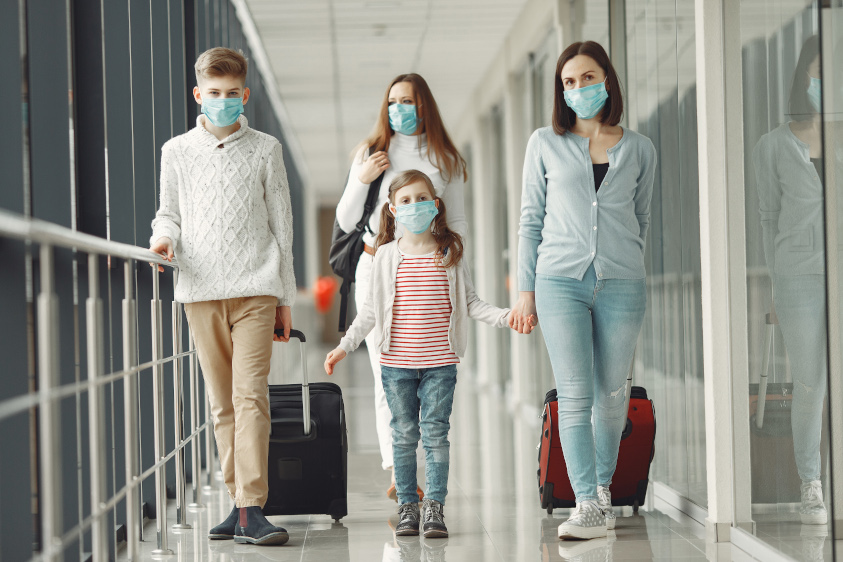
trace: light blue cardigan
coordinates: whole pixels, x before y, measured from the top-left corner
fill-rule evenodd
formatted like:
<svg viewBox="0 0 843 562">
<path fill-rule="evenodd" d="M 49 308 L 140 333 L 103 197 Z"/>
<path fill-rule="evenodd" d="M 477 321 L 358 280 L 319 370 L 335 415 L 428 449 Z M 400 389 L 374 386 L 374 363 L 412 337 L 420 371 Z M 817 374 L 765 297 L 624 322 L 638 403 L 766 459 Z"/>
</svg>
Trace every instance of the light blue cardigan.
<svg viewBox="0 0 843 562">
<path fill-rule="evenodd" d="M 519 248 L 518 281 L 520 291 L 535 291 L 535 274 L 582 279 L 592 262 L 599 278 L 641 279 L 645 277 L 644 246 L 649 225 L 650 209 L 656 165 L 656 150 L 649 138 L 623 127 L 622 139 L 608 151 L 609 168 L 599 191 L 595 192 L 593 171 L 588 139 L 569 132 L 558 136 L 550 126 L 535 130 L 528 143 L 524 167 Z"/>
</svg>

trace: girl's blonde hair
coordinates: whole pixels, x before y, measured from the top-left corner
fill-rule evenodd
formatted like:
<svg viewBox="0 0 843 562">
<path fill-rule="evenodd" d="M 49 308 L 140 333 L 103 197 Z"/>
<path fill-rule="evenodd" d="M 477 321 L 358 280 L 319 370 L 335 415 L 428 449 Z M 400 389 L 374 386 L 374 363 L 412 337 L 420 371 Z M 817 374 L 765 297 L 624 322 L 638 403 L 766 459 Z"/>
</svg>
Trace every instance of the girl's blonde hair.
<svg viewBox="0 0 843 562">
<path fill-rule="evenodd" d="M 427 175 L 417 170 L 408 170 L 400 174 L 393 179 L 389 186 L 388 201 L 382 207 L 379 233 L 376 240 L 376 247 L 389 243 L 395 239 L 396 220 L 389 208 L 390 204 L 394 205 L 395 193 L 400 189 L 415 182 L 423 182 L 427 186 L 432 198 L 436 199 L 435 188 Z M 445 203 L 439 198 L 438 214 L 434 217 L 432 232 L 437 244 L 437 257 L 445 268 L 457 265 L 463 257 L 464 247 L 462 237 L 447 227 Z"/>
</svg>

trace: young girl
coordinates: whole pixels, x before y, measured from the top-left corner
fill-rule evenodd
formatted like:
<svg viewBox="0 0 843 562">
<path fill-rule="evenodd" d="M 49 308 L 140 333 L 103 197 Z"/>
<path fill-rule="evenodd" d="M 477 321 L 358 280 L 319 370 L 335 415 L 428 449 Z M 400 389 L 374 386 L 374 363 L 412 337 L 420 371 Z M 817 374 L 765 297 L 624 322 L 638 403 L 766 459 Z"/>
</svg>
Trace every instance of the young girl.
<svg viewBox="0 0 843 562">
<path fill-rule="evenodd" d="M 423 531 L 425 537 L 448 537 L 443 514 L 449 470 L 449 442 L 447 437 L 456 381 L 456 365 L 465 351 L 469 317 L 497 327 L 506 327 L 509 310 L 492 306 L 477 298 L 467 269 L 462 261 L 463 245 L 461 237 L 447 227 L 444 203 L 435 196 L 434 186 L 428 176 L 418 170 L 408 170 L 396 176 L 389 185 L 388 202 L 384 204 L 369 288 L 369 296 L 339 346 L 328 354 L 324 368 L 330 376 L 335 365 L 358 346 L 371 331 L 375 338 L 380 360 L 382 382 L 391 414 L 395 475 L 400 520 L 395 531 L 397 535 L 418 535 L 420 522 L 416 476 L 416 454 L 420 433 L 426 457 L 425 477 L 426 485 L 423 507 Z M 405 234 L 395 242 L 396 219 L 404 228 Z"/>
</svg>

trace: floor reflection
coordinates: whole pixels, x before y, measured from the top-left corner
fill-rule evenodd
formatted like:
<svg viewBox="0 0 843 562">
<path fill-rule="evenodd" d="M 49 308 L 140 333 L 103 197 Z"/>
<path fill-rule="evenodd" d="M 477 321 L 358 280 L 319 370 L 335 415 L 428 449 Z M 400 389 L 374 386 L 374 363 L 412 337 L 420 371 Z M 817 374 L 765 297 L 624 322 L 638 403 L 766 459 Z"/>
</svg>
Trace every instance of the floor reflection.
<svg viewBox="0 0 843 562">
<path fill-rule="evenodd" d="M 192 530 L 170 535 L 170 546 L 177 555 L 166 560 L 191 560 L 221 562 L 272 561 L 333 561 L 470 562 L 515 561 L 707 560 L 703 526 L 677 512 L 668 514 L 654 509 L 652 499 L 634 516 L 630 507 L 620 511 L 616 530 L 603 540 L 559 542 L 555 528 L 568 516 L 568 510 L 557 510 L 550 516 L 540 507 L 536 479 L 536 447 L 541 427 L 526 416 L 513 418 L 502 395 L 479 391 L 467 371 L 461 371 L 456 391 L 451 434 L 451 470 L 444 518 L 452 536 L 446 539 L 396 537 L 392 530 L 397 523 L 396 504 L 385 497 L 390 473 L 381 470 L 372 408 L 373 392 L 366 354 L 360 351 L 341 363 L 331 380 L 343 388 L 349 435 L 349 515 L 336 525 L 328 516 L 298 516 L 270 517 L 271 521 L 286 528 L 292 537 L 287 545 L 280 547 L 259 547 L 205 539 L 208 529 L 226 516 L 232 506 L 221 484 L 203 496 L 204 508 L 188 512 Z M 290 346 L 290 352 L 274 359 L 273 383 L 295 381 L 299 375 L 297 350 Z M 312 345 L 308 355 L 311 382 L 330 379 L 316 369 L 324 359 L 324 350 Z M 149 559 L 155 543 L 154 520 L 147 528 L 141 559 Z M 419 454 L 419 479 L 423 482 L 423 454 Z M 721 555 L 709 559 L 724 560 Z"/>
</svg>

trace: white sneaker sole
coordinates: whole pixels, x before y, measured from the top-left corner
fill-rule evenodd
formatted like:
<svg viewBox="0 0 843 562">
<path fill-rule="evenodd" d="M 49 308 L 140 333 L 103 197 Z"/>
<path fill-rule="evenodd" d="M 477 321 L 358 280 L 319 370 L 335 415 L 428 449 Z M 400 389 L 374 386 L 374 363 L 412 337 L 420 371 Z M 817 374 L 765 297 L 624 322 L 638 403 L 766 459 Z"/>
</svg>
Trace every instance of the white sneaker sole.
<svg viewBox="0 0 843 562">
<path fill-rule="evenodd" d="M 557 533 L 559 539 L 563 540 L 572 539 L 589 539 L 605 537 L 607 536 L 607 525 L 588 527 L 583 527 L 575 525 L 567 525 L 565 522 L 559 525 Z"/>
<path fill-rule="evenodd" d="M 824 514 L 800 514 L 802 524 L 811 525 L 827 525 L 827 513 Z"/>
</svg>

